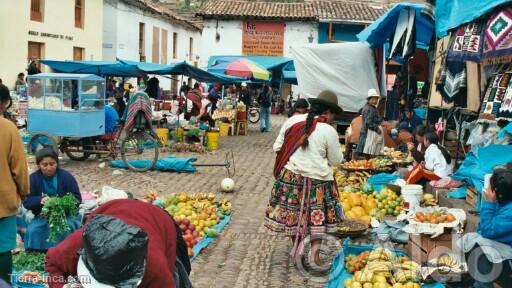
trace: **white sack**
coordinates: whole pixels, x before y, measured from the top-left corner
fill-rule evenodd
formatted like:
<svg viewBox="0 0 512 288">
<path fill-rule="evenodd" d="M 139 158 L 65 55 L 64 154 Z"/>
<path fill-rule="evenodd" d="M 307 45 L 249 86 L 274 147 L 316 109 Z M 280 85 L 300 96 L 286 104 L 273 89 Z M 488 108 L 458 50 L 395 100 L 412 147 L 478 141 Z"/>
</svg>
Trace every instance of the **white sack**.
<svg viewBox="0 0 512 288">
<path fill-rule="evenodd" d="M 373 88 L 379 91 L 379 87 L 376 75 L 376 66 L 372 50 L 367 44 L 359 42 L 349 42 L 345 43 L 317 44 L 291 47 L 301 97 L 314 98 L 323 90 L 332 90 L 338 97 L 338 104 L 346 111 L 353 112 L 357 112 L 365 105 L 368 90 Z"/>
</svg>

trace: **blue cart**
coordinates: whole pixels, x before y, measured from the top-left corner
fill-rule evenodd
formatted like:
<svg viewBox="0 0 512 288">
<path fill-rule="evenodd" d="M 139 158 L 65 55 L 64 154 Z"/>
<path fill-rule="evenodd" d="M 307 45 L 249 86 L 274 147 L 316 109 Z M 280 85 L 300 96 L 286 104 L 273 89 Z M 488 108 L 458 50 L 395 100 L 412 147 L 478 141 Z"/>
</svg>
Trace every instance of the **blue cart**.
<svg viewBox="0 0 512 288">
<path fill-rule="evenodd" d="M 84 161 L 95 153 L 98 157 L 105 156 L 116 158 L 119 153 L 129 168 L 136 171 L 144 171 L 153 168 L 158 158 L 158 153 L 160 142 L 151 129 L 137 128 L 125 132 L 120 126 L 112 135 L 105 135 L 105 105 L 107 105 L 105 97 L 105 79 L 91 74 L 76 74 L 42 73 L 28 77 L 28 106 L 27 130 L 32 136 L 28 146 L 28 153 L 35 153 L 39 150 L 46 147 L 51 147 L 56 151 L 60 151 L 66 154 L 72 160 Z M 131 165 L 139 157 L 145 160 L 145 165 Z"/>
</svg>

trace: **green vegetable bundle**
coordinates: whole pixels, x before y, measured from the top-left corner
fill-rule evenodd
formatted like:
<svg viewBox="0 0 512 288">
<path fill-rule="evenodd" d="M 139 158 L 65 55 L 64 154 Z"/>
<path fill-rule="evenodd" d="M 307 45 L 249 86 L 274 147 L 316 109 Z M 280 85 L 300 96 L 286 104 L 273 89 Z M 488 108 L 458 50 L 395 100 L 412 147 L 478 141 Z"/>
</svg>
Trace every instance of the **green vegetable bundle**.
<svg viewBox="0 0 512 288">
<path fill-rule="evenodd" d="M 78 211 L 77 203 L 78 204 L 76 199 L 71 193 L 67 193 L 64 197 L 52 197 L 46 201 L 42 209 L 42 215 L 48 219 L 50 230 L 48 241 L 53 242 L 57 241 L 59 237 L 70 231 L 70 229 L 66 220 L 68 215 L 76 215 Z"/>
<path fill-rule="evenodd" d="M 16 271 L 34 271 L 43 272 L 45 264 L 45 253 L 35 252 L 29 252 L 23 251 L 18 253 L 13 256 L 13 266 Z"/>
</svg>

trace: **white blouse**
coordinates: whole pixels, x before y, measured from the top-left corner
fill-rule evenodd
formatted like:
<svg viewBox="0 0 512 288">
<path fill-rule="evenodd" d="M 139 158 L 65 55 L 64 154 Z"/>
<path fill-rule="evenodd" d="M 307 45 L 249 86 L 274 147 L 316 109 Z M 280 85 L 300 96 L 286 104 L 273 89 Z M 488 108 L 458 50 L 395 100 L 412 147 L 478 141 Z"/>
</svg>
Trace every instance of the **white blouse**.
<svg viewBox="0 0 512 288">
<path fill-rule="evenodd" d="M 318 123 L 315 129 L 308 138 L 309 144 L 306 150 L 299 147 L 290 158 L 285 168 L 297 174 L 314 179 L 329 181 L 334 179 L 331 166 L 340 164 L 343 159 L 342 153 L 337 132 L 332 126 L 326 123 Z M 291 116 L 283 125 L 275 142 L 273 148 L 277 153 L 282 147 L 286 130 L 297 123 L 306 120 L 307 114 Z"/>
<path fill-rule="evenodd" d="M 441 151 L 435 144 L 431 144 L 425 151 L 425 168 L 432 171 L 438 176 L 442 178 L 447 177 L 453 173 L 453 160 L 448 164 Z"/>
</svg>

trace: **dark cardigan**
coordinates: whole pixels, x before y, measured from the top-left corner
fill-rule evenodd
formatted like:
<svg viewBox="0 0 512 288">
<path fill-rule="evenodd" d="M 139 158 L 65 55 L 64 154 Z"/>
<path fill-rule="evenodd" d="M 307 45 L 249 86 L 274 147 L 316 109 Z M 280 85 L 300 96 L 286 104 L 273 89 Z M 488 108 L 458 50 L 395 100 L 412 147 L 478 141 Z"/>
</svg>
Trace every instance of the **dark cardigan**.
<svg viewBox="0 0 512 288">
<path fill-rule="evenodd" d="M 42 207 L 41 202 L 43 190 L 43 181 L 44 177 L 40 170 L 38 170 L 30 175 L 30 193 L 27 198 L 23 203 L 23 205 L 26 209 L 31 210 L 34 215 L 39 215 L 41 211 Z M 57 196 L 62 197 L 68 193 L 72 193 L 75 197 L 80 205 L 81 201 L 81 196 L 77 182 L 71 174 L 65 170 L 58 168 L 56 173 L 58 182 Z"/>
</svg>

